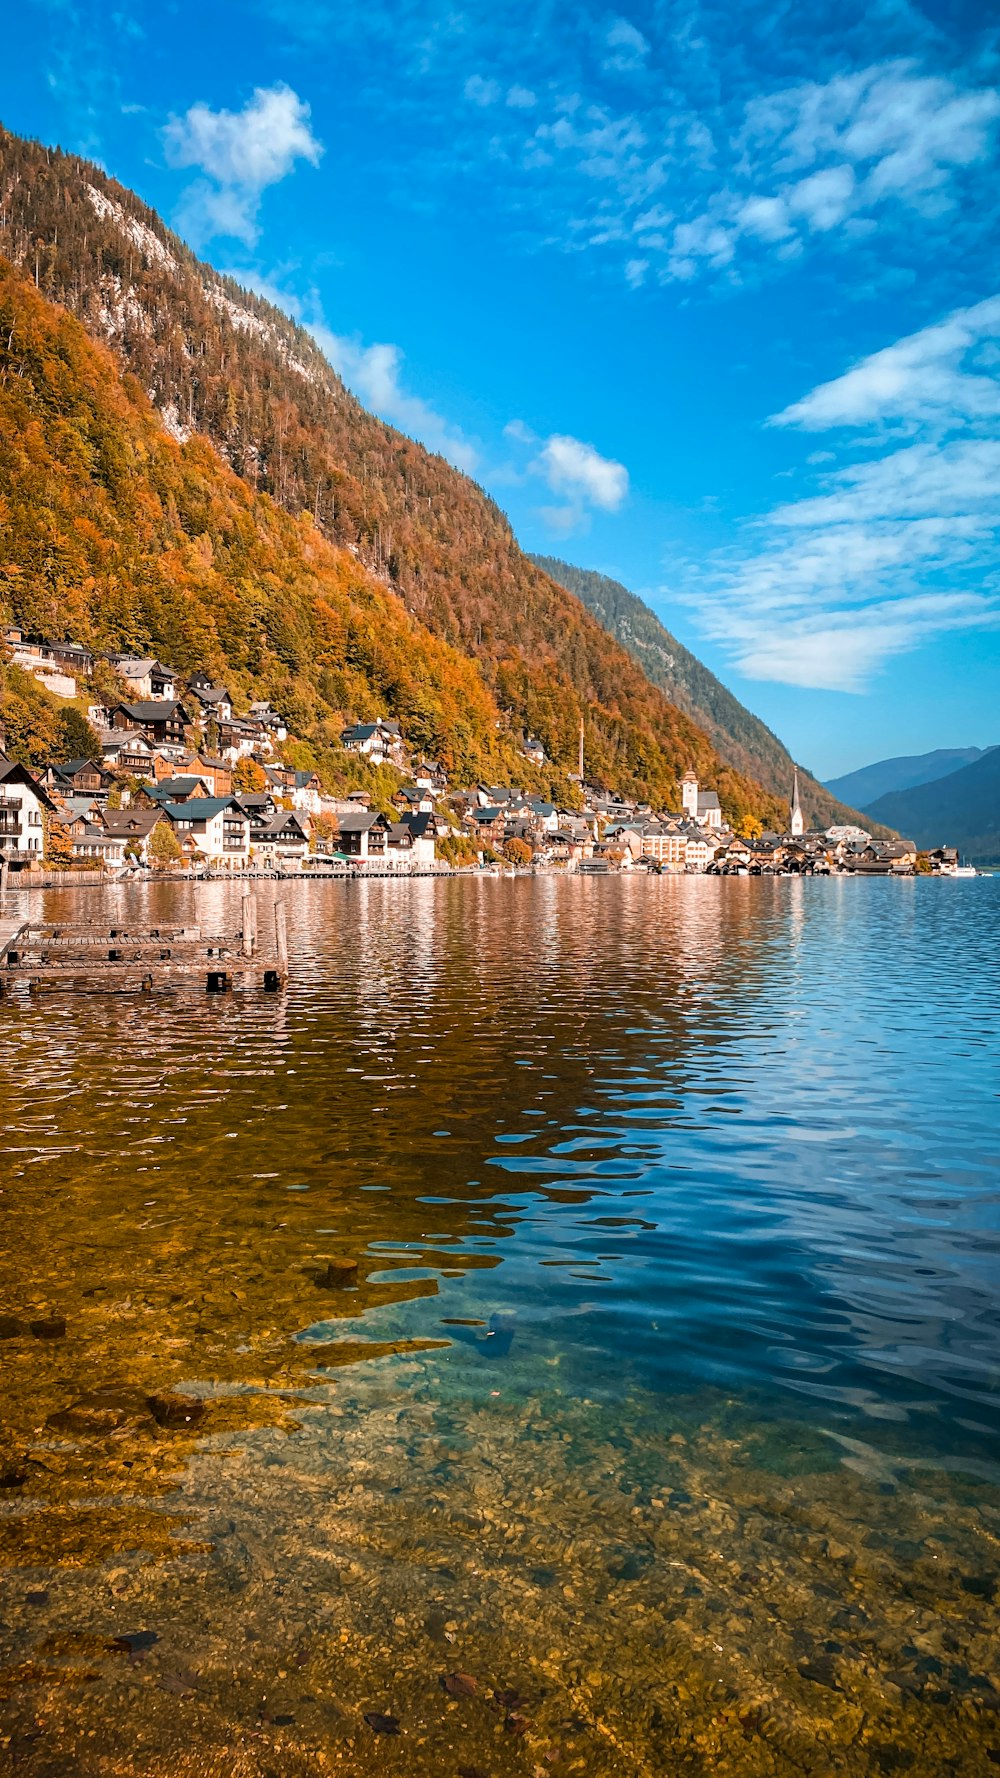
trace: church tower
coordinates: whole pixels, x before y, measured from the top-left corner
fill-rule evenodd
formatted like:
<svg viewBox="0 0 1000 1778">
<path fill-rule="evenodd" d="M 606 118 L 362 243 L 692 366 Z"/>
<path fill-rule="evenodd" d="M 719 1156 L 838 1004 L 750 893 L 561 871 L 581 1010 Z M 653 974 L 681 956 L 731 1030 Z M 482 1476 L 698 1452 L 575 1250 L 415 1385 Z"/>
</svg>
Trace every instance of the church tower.
<svg viewBox="0 0 1000 1778">
<path fill-rule="evenodd" d="M 697 776 L 692 768 L 688 768 L 681 780 L 682 804 L 685 813 L 693 820 L 698 820 L 698 802 L 699 788 Z"/>
<path fill-rule="evenodd" d="M 797 836 L 802 834 L 804 830 L 804 819 L 799 800 L 798 780 L 796 767 L 793 778 L 793 788 L 790 809 L 790 832 L 792 836 Z"/>
</svg>

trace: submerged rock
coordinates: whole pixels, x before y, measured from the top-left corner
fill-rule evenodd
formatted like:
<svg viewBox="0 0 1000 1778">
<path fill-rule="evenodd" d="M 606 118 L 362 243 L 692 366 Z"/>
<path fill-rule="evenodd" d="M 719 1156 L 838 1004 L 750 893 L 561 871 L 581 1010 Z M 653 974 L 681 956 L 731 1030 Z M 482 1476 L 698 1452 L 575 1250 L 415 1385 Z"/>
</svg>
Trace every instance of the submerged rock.
<svg viewBox="0 0 1000 1778">
<path fill-rule="evenodd" d="M 439 1682 L 442 1688 L 450 1697 L 469 1697 L 475 1694 L 477 1687 L 477 1680 L 471 1675 L 459 1672 L 454 1672 L 442 1676 Z"/>
<path fill-rule="evenodd" d="M 398 1718 L 390 1714 L 375 1712 L 366 1712 L 363 1719 L 373 1731 L 379 1734 L 398 1735 L 400 1731 L 400 1723 Z"/>
<path fill-rule="evenodd" d="M 83 1395 L 66 1407 L 51 1414 L 46 1423 L 51 1429 L 75 1435 L 90 1436 L 106 1435 L 126 1426 L 138 1424 L 151 1418 L 151 1409 L 145 1391 L 128 1385 L 96 1390 Z"/>
<path fill-rule="evenodd" d="M 23 1336 L 28 1330 L 26 1324 L 16 1316 L 11 1314 L 1 1314 L 0 1319 L 0 1339 L 6 1340 Z"/>
<path fill-rule="evenodd" d="M 356 1283 L 359 1269 L 358 1260 L 348 1258 L 340 1258 L 329 1262 L 315 1275 L 317 1285 L 322 1288 L 339 1288 Z"/>
<path fill-rule="evenodd" d="M 112 1639 L 112 1647 L 119 1651 L 127 1653 L 133 1657 L 140 1656 L 149 1648 L 158 1642 L 159 1638 L 157 1633 L 149 1630 L 120 1633 Z"/>
<path fill-rule="evenodd" d="M 197 1424 L 205 1414 L 205 1403 L 200 1398 L 177 1394 L 148 1396 L 148 1408 L 158 1426 L 168 1429 Z"/>
<path fill-rule="evenodd" d="M 60 1339 L 66 1336 L 66 1322 L 65 1317 L 57 1316 L 34 1319 L 29 1324 L 30 1332 L 38 1339 Z"/>
</svg>

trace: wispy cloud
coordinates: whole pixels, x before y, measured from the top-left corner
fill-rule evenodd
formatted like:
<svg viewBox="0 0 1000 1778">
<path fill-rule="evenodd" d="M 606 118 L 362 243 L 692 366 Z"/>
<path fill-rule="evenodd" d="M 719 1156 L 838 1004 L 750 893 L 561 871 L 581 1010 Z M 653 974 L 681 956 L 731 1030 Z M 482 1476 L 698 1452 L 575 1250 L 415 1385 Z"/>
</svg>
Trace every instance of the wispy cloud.
<svg viewBox="0 0 1000 1778">
<path fill-rule="evenodd" d="M 327 324 L 316 292 L 303 296 L 287 286 L 282 275 L 270 276 L 252 267 L 232 267 L 228 273 L 239 285 L 262 297 L 305 328 L 343 381 L 370 411 L 443 456 L 466 473 L 474 473 L 479 466 L 479 451 L 475 443 L 424 399 L 407 387 L 404 376 L 405 355 L 398 345 L 383 342 L 367 344 L 358 336 L 341 335 Z"/>
<path fill-rule="evenodd" d="M 203 175 L 182 196 L 178 220 L 180 228 L 198 243 L 216 237 L 233 237 L 251 244 L 257 239 L 257 218 L 262 192 L 288 175 L 300 159 L 317 165 L 324 150 L 310 128 L 310 108 L 288 85 L 280 84 L 270 88 L 257 88 L 240 112 L 214 111 L 202 102 L 191 106 L 183 116 L 171 118 L 162 133 L 167 162 L 175 168 L 197 168 Z"/>
<path fill-rule="evenodd" d="M 458 468 L 471 475 L 479 465 L 479 450 L 463 432 L 448 421 L 430 404 L 406 388 L 403 379 L 404 354 L 397 345 L 384 343 L 366 345 L 359 339 L 338 335 L 321 321 L 307 319 L 304 323 L 341 377 L 362 402 L 382 418 L 446 458 Z"/>
<path fill-rule="evenodd" d="M 627 73 L 643 67 L 649 54 L 650 44 L 637 27 L 624 17 L 616 17 L 603 35 L 604 56 L 602 64 L 605 70 L 620 73 Z"/>
<path fill-rule="evenodd" d="M 821 475 L 815 494 L 780 505 L 747 528 L 745 550 L 717 555 L 691 603 L 705 632 L 720 641 L 747 676 L 825 689 L 860 691 L 887 660 L 947 631 L 1000 626 L 1000 434 L 1000 297 L 991 297 L 878 351 L 773 417 L 770 424 L 809 432 L 852 433 L 847 450 L 880 452 L 838 462 L 831 451 L 810 452 L 807 462 Z M 910 440 L 885 450 L 895 432 Z"/>
<path fill-rule="evenodd" d="M 718 269 L 748 250 L 775 250 L 785 259 L 804 250 L 814 238 L 840 230 L 851 234 L 877 227 L 899 210 L 936 217 L 954 206 L 958 174 L 991 157 L 1000 111 L 1000 93 L 991 88 L 964 87 L 951 77 L 925 75 L 912 61 L 896 60 L 817 82 L 802 83 L 753 98 L 746 106 L 726 175 L 696 216 L 678 224 L 668 249 L 666 276 L 687 279 L 703 265 Z"/>
<path fill-rule="evenodd" d="M 821 386 L 771 419 L 770 425 L 817 430 L 864 425 L 881 420 L 899 422 L 907 426 L 953 421 L 958 418 L 990 420 L 1000 412 L 1000 387 L 995 376 L 1000 328 L 1000 296 L 954 312 L 948 318 L 863 359 L 847 373 Z"/>
<path fill-rule="evenodd" d="M 619 462 L 601 455 L 594 446 L 565 434 L 553 434 L 542 440 L 522 422 L 515 419 L 505 427 L 507 441 L 526 452 L 524 473 L 540 478 L 561 503 L 540 508 L 540 514 L 550 530 L 563 534 L 579 529 L 595 509 L 610 513 L 618 511 L 628 495 L 630 480 L 627 468 Z"/>
</svg>

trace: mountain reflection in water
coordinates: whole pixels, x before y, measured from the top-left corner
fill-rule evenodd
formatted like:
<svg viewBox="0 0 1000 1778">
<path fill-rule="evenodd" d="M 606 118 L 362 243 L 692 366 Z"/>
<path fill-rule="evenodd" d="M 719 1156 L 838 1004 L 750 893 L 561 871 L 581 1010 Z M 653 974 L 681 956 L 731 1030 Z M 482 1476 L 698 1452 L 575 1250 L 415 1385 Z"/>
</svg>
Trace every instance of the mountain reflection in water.
<svg viewBox="0 0 1000 1778">
<path fill-rule="evenodd" d="M 1000 1762 L 1000 1680 L 996 1655 L 1000 1459 L 995 1010 L 997 883 L 525 879 L 288 886 L 293 976 L 287 995 L 15 996 L 0 1003 L 0 1112 L 4 1152 L 0 1270 L 0 1772 L 93 1774 L 560 1773 L 982 1773 Z M 47 895 L 45 918 L 110 908 L 236 925 L 239 886 L 160 886 Z"/>
</svg>

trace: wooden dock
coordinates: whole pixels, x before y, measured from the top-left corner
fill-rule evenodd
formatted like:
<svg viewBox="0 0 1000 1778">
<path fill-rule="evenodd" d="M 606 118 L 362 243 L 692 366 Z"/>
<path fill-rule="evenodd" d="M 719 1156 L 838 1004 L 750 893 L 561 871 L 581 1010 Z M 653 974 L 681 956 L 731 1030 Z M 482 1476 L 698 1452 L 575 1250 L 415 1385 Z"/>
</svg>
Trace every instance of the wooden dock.
<svg viewBox="0 0 1000 1778">
<path fill-rule="evenodd" d="M 197 985 L 203 981 L 206 992 L 223 993 L 237 987 L 275 992 L 286 983 L 288 971 L 287 918 L 283 900 L 274 902 L 274 944 L 265 957 L 260 954 L 256 897 L 248 891 L 242 898 L 243 927 L 232 935 L 208 935 L 198 927 L 167 923 L 147 927 L 133 920 L 43 923 L 0 916 L 0 996 L 22 985 L 35 992 L 46 987 L 148 992 L 161 985 Z"/>
</svg>

